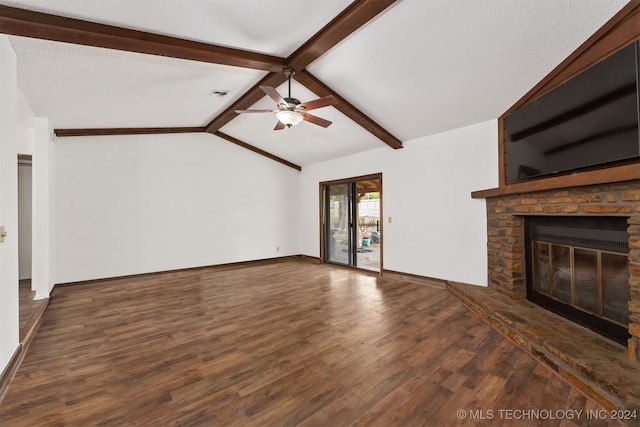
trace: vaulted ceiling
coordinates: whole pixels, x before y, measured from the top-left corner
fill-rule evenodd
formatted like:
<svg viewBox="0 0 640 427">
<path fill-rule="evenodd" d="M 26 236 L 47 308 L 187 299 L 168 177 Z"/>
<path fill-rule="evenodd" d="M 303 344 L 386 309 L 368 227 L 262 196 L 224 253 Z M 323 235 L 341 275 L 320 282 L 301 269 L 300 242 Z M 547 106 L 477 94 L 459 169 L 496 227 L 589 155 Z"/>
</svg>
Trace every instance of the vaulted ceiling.
<svg viewBox="0 0 640 427">
<path fill-rule="evenodd" d="M 22 121 L 32 115 L 50 118 L 59 136 L 181 132 L 205 132 L 294 167 L 381 147 L 398 150 L 405 141 L 497 118 L 628 2 L 623 0 L 321 0 L 0 0 L 0 33 L 7 33 L 18 57 L 18 85 L 23 96 Z M 287 93 L 283 68 L 291 68 L 296 72 L 291 94 L 303 102 L 331 94 L 339 98 L 339 105 L 314 110 L 314 114 L 334 122 L 328 129 L 305 122 L 289 129 L 274 132 L 275 114 L 235 114 L 235 109 L 274 108 L 274 102 L 259 89 L 260 85 L 274 86 L 284 97 Z M 229 91 L 225 96 L 214 95 L 214 91 Z"/>
</svg>

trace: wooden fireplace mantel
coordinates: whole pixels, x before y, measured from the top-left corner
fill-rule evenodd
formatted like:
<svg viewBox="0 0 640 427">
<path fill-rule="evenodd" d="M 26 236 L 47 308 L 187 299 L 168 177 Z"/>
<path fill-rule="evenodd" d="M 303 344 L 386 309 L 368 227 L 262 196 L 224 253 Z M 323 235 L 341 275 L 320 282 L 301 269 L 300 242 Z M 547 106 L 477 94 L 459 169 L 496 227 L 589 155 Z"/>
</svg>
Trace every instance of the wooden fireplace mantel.
<svg viewBox="0 0 640 427">
<path fill-rule="evenodd" d="M 487 198 L 515 194 L 582 186 L 640 180 L 640 163 L 634 163 L 621 166 L 571 174 L 519 183 L 509 184 L 495 188 L 483 190 L 475 191 L 471 193 L 472 198 Z"/>
</svg>

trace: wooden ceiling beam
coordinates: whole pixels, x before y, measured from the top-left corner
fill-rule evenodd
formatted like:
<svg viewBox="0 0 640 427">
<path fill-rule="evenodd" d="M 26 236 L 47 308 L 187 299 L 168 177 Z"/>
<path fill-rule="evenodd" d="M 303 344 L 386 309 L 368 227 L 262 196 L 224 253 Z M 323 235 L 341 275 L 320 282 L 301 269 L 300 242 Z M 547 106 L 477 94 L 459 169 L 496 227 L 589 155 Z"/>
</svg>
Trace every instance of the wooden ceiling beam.
<svg viewBox="0 0 640 427">
<path fill-rule="evenodd" d="M 298 49 L 287 59 L 288 67 L 296 71 L 300 71 L 304 69 L 339 43 L 397 1 L 398 0 L 356 0 Z"/>
<path fill-rule="evenodd" d="M 277 87 L 287 81 L 287 77 L 281 72 L 273 73 L 274 72 L 268 74 L 245 93 L 225 110 L 213 119 L 206 127 L 206 132 L 215 133 L 239 114 L 234 111 L 248 109 L 254 104 L 267 95 L 260 89 L 260 86 L 266 86 Z"/>
<path fill-rule="evenodd" d="M 281 71 L 286 64 L 286 60 L 279 57 L 167 36 L 49 14 L 0 5 L 0 33 L 19 36 L 97 47 L 211 63 L 270 71 Z"/>
<path fill-rule="evenodd" d="M 291 68 L 299 73 L 303 73 L 302 78 L 297 73 L 295 79 L 320 96 L 333 95 L 340 101 L 336 108 L 384 142 L 394 148 L 402 148 L 402 143 L 396 138 L 355 107 L 350 104 L 331 89 L 304 70 L 310 64 L 347 37 L 397 1 L 398 0 L 356 0 L 291 55 L 286 61 L 286 65 L 278 72 L 271 72 L 224 111 L 213 119 L 207 126 L 207 132 L 215 133 L 237 116 L 236 110 L 248 109 L 266 95 L 258 86 L 266 86 L 277 87 L 286 81 L 286 76 L 281 72 L 285 68 Z"/>
<path fill-rule="evenodd" d="M 398 149 L 403 148 L 402 142 L 385 129 L 330 88 L 314 76 L 308 70 L 304 70 L 295 74 L 295 79 L 317 95 L 321 97 L 325 96 L 332 95 L 338 99 L 338 104 L 333 107 L 337 109 L 366 130 L 394 149 Z"/>
<path fill-rule="evenodd" d="M 54 129 L 54 133 L 58 137 L 98 136 L 115 135 L 132 135 L 155 134 L 197 133 L 206 132 L 206 127 L 149 127 L 147 128 L 92 128 L 60 129 Z"/>
<path fill-rule="evenodd" d="M 75 129 L 54 129 L 54 133 L 59 137 L 97 136 L 118 135 L 135 135 L 158 134 L 195 133 L 203 133 L 207 132 L 206 127 L 175 127 L 171 128 L 97 128 Z M 230 142 L 263 156 L 297 170 L 301 171 L 301 166 L 288 161 L 228 135 L 218 131 L 210 132 L 216 136 Z"/>
<path fill-rule="evenodd" d="M 281 158 L 252 145 L 246 143 L 240 140 L 219 131 L 217 131 L 212 134 L 217 136 L 229 142 L 233 143 L 251 151 L 258 154 L 278 162 L 282 164 L 297 170 L 300 171 L 303 169 L 298 165 Z"/>
<path fill-rule="evenodd" d="M 218 131 L 238 115 L 235 110 L 249 108 L 265 96 L 259 86 L 279 87 L 288 78 L 281 72 L 287 67 L 298 72 L 295 79 L 320 96 L 333 95 L 339 100 L 337 109 L 393 148 L 402 148 L 401 142 L 367 116 L 309 73 L 305 68 L 347 37 L 398 0 L 356 0 L 298 49 L 288 59 L 241 50 L 86 21 L 0 5 L 0 33 L 133 52 L 270 71 L 267 75 L 203 128 L 148 128 L 56 129 L 56 136 L 131 135 L 135 134 L 207 132 L 298 170 L 301 167 Z"/>
</svg>

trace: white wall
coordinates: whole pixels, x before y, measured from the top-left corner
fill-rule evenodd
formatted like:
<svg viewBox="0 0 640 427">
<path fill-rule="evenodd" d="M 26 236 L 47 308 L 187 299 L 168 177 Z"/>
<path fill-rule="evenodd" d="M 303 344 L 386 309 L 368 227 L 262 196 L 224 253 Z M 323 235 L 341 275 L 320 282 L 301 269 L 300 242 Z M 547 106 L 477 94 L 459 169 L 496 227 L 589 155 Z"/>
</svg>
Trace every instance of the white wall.
<svg viewBox="0 0 640 427">
<path fill-rule="evenodd" d="M 18 206 L 19 254 L 19 280 L 30 279 L 32 274 L 32 169 L 31 165 L 18 165 Z"/>
<path fill-rule="evenodd" d="M 34 118 L 34 148 L 32 172 L 33 209 L 32 248 L 32 289 L 36 291 L 35 299 L 41 299 L 48 298 L 55 283 L 55 190 L 56 186 L 55 171 L 55 160 L 56 145 L 52 127 L 50 121 L 45 118 Z"/>
<path fill-rule="evenodd" d="M 300 253 L 297 233 L 299 213 L 299 172 L 208 134 L 197 134 L 84 137 L 58 138 L 56 144 L 56 240 L 57 271 L 56 283 L 60 283 L 293 255 Z"/>
<path fill-rule="evenodd" d="M 301 216 L 300 241 L 302 254 L 319 257 L 318 215 L 319 209 L 319 182 L 383 172 L 383 213 L 384 269 L 437 278 L 487 286 L 486 212 L 484 199 L 471 199 L 470 192 L 497 186 L 497 120 L 483 123 L 405 142 L 402 150 L 393 150 L 386 147 L 304 167 L 300 179 Z M 388 217 L 392 217 L 392 223 L 388 223 Z"/>
<path fill-rule="evenodd" d="M 33 126 L 22 126 L 18 125 L 17 130 L 17 142 L 18 146 L 17 149 L 19 154 L 24 154 L 33 155 L 35 146 L 35 130 Z"/>
<path fill-rule="evenodd" d="M 4 242 L 0 244 L 0 374 L 4 369 L 19 345 L 18 317 L 18 248 L 17 151 L 16 133 L 17 119 L 17 89 L 16 56 L 6 36 L 0 34 L 0 216 L 0 225 L 5 226 L 8 234 Z"/>
</svg>

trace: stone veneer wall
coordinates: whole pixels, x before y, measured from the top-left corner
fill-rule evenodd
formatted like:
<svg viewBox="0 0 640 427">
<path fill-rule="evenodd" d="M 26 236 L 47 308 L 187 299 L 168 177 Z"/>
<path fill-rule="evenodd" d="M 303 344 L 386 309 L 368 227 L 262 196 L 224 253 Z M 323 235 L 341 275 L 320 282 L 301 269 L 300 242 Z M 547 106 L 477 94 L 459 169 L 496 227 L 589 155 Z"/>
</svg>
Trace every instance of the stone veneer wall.
<svg viewBox="0 0 640 427">
<path fill-rule="evenodd" d="M 487 198 L 488 244 L 488 275 L 489 287 L 516 299 L 526 298 L 526 280 L 524 252 L 524 217 L 532 215 L 556 215 L 589 216 L 599 215 L 628 217 L 630 286 L 630 318 L 628 352 L 631 359 L 640 361 L 640 180 L 621 183 L 589 186 L 516 194 Z"/>
</svg>

